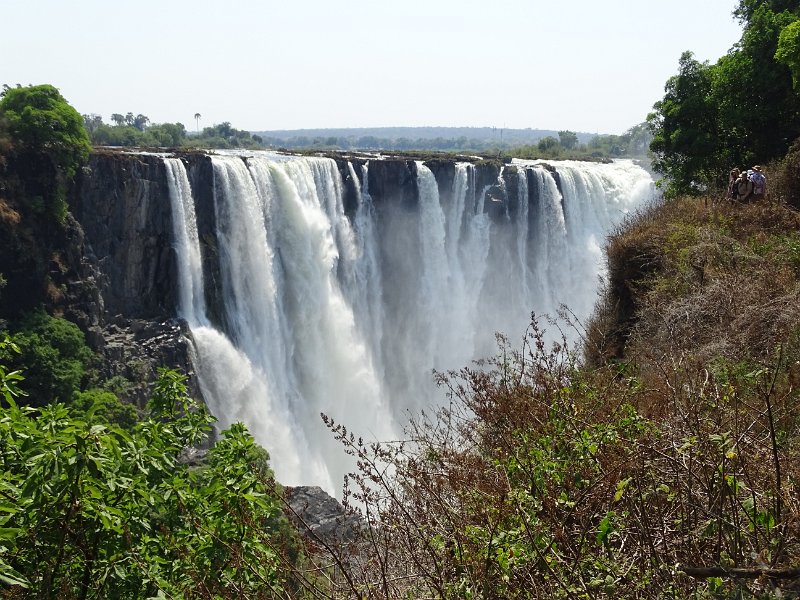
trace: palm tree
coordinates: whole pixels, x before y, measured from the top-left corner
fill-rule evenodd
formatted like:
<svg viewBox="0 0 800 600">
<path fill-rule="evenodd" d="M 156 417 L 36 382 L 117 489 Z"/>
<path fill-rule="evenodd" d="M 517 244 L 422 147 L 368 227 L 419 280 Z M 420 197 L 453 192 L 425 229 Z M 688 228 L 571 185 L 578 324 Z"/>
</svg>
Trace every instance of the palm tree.
<svg viewBox="0 0 800 600">
<path fill-rule="evenodd" d="M 201 114 L 199 113 L 195 113 L 194 116 L 196 123 L 197 132 L 199 135 L 199 121 L 201 117 Z"/>
</svg>

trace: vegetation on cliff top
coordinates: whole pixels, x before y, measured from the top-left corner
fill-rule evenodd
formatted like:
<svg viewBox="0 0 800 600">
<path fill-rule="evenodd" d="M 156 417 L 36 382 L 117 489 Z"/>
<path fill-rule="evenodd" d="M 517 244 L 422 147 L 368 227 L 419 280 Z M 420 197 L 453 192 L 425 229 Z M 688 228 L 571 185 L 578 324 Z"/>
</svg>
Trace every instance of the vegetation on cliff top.
<svg viewBox="0 0 800 600">
<path fill-rule="evenodd" d="M 735 14 L 743 24 L 743 36 L 731 51 L 712 65 L 698 62 L 689 51 L 680 57 L 678 74 L 666 82 L 664 98 L 656 104 L 648 119 L 654 138 L 651 148 L 654 154 L 654 168 L 667 176 L 667 194 L 696 194 L 721 187 L 733 167 L 746 168 L 781 158 L 800 133 L 800 96 L 794 83 L 797 75 L 800 4 L 795 0 L 741 0 Z"/>
<path fill-rule="evenodd" d="M 34 212 L 41 213 L 58 222 L 63 222 L 67 213 L 66 188 L 81 163 L 85 161 L 91 148 L 80 115 L 69 105 L 55 87 L 48 85 L 11 88 L 6 85 L 0 97 L 0 128 L 3 132 L 0 136 L 6 140 L 3 146 L 3 166 L 6 173 L 4 187 L 10 187 L 17 198 L 25 200 Z"/>
</svg>

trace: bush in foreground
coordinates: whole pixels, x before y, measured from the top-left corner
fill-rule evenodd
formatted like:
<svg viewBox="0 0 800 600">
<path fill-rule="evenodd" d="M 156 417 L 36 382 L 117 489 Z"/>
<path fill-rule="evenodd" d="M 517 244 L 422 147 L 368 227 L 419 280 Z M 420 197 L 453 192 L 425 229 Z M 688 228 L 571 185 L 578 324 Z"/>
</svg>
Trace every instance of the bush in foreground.
<svg viewBox="0 0 800 600">
<path fill-rule="evenodd" d="M 498 358 L 478 367 L 440 376 L 451 402 L 434 416 L 413 420 L 402 444 L 366 444 L 335 423 L 328 424 L 359 463 L 359 471 L 349 483 L 347 502 L 363 511 L 367 525 L 352 543 L 328 548 L 324 555 L 339 567 L 330 577 L 333 597 L 403 598 L 609 598 L 770 597 L 782 577 L 798 577 L 794 567 L 800 554 L 800 508 L 797 497 L 800 408 L 791 382 L 795 367 L 779 351 L 767 364 L 714 362 L 698 366 L 663 360 L 660 371 L 643 374 L 623 364 L 597 369 L 582 368 L 563 344 L 548 349 L 535 322 L 519 352 L 504 343 Z"/>
<path fill-rule="evenodd" d="M 148 417 L 127 429 L 93 417 L 93 409 L 76 418 L 63 404 L 48 405 L 38 411 L 16 405 L 22 374 L 0 367 L 0 391 L 5 406 L 0 416 L 0 580 L 5 586 L 2 597 L 122 598 L 177 597 L 226 598 L 264 598 L 287 597 L 286 569 L 280 567 L 295 551 L 271 483 L 271 474 L 263 468 L 264 455 L 242 425 L 233 425 L 208 453 L 207 465 L 197 468 L 182 463 L 183 452 L 207 439 L 213 419 L 203 407 L 187 397 L 182 377 L 171 371 L 162 371 L 148 408 Z M 7 340 L 0 346 L 14 348 Z"/>
</svg>

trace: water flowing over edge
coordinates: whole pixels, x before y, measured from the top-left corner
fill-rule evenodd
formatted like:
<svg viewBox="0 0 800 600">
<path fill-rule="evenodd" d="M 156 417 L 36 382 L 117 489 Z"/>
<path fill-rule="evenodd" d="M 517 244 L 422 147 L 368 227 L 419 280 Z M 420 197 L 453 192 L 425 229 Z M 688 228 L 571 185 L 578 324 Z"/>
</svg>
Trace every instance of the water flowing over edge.
<svg viewBox="0 0 800 600">
<path fill-rule="evenodd" d="M 278 479 L 287 484 L 316 484 L 335 494 L 353 464 L 333 439 L 319 417 L 322 412 L 368 439 L 396 440 L 408 415 L 442 401 L 431 371 L 458 368 L 494 352 L 494 333 L 522 336 L 531 312 L 553 314 L 563 302 L 581 319 L 589 316 L 604 267 L 602 249 L 606 235 L 627 213 L 654 197 L 651 176 L 628 161 L 603 164 L 564 161 L 548 165 L 514 160 L 510 176 L 479 189 L 474 165 L 457 163 L 450 190 L 443 192 L 433 172 L 422 161 L 414 164 L 417 204 L 414 210 L 387 202 L 376 207 L 369 190 L 369 163 L 347 165 L 346 175 L 355 187 L 357 204 L 349 216 L 346 211 L 343 176 L 333 159 L 254 154 L 248 157 L 212 155 L 216 257 L 221 310 L 216 324 L 209 316 L 192 187 L 181 159 L 165 158 L 170 188 L 178 269 L 178 314 L 189 323 L 194 343 L 194 364 L 202 392 L 221 429 L 242 420 L 270 454 Z M 488 188 L 503 190 L 507 200 L 503 206 Z M 504 188 L 509 180 L 517 187 L 515 196 Z"/>
</svg>

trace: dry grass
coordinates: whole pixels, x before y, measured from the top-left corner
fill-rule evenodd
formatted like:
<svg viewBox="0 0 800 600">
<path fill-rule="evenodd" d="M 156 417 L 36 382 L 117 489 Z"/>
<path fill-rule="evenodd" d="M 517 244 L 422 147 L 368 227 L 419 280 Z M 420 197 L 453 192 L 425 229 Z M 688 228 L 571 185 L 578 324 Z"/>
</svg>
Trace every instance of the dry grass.
<svg viewBox="0 0 800 600">
<path fill-rule="evenodd" d="M 589 328 L 588 363 L 595 365 L 636 356 L 639 364 L 645 356 L 661 357 L 673 354 L 692 357 L 700 363 L 720 355 L 735 360 L 768 356 L 778 344 L 785 343 L 800 327 L 800 313 L 795 309 L 800 289 L 800 215 L 790 207 L 774 202 L 744 205 L 708 202 L 702 199 L 682 198 L 635 217 L 611 237 L 608 248 L 609 272 L 608 284 Z"/>
</svg>

